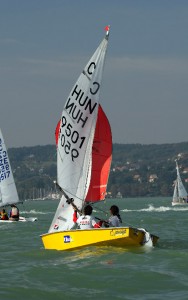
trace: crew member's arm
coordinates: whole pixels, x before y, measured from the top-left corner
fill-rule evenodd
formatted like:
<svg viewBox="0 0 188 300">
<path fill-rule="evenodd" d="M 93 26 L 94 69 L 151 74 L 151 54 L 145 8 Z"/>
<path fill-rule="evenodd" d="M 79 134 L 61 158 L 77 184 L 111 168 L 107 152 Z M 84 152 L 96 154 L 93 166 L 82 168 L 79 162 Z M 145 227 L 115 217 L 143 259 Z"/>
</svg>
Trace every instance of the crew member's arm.
<svg viewBox="0 0 188 300">
<path fill-rule="evenodd" d="M 103 222 L 102 220 L 100 221 L 94 225 L 94 228 L 100 228 L 102 226 Z"/>
</svg>

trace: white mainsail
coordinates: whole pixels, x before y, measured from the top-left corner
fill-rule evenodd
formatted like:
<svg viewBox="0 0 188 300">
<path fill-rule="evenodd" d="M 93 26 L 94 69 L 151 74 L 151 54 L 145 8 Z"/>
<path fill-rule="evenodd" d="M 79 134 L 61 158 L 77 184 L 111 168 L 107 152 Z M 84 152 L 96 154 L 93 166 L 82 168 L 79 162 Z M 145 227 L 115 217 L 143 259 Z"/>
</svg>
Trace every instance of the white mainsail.
<svg viewBox="0 0 188 300">
<path fill-rule="evenodd" d="M 19 201 L 18 195 L 14 179 L 10 163 L 6 147 L 2 133 L 0 128 L 0 207 L 13 204 L 20 202 Z"/>
<path fill-rule="evenodd" d="M 98 111 L 99 97 L 100 90 L 105 58 L 108 42 L 109 30 L 107 30 L 106 35 L 85 67 L 72 89 L 66 102 L 62 113 L 57 148 L 57 182 L 70 198 L 74 198 L 74 202 L 77 207 L 82 208 L 89 187 L 91 172 L 91 166 L 92 148 L 95 129 Z M 62 197 L 49 230 L 49 232 L 53 232 L 61 230 L 66 230 L 70 229 L 74 226 L 73 217 L 73 209 L 71 205 L 67 204 L 65 196 Z"/>
<path fill-rule="evenodd" d="M 173 202 L 178 202 L 178 186 L 177 181 L 176 179 L 174 186 L 173 200 Z"/>
<path fill-rule="evenodd" d="M 180 175 L 179 168 L 177 161 L 176 162 L 177 178 L 175 184 L 174 190 L 173 199 L 172 203 L 187 203 L 187 195 L 188 195 L 186 190 L 184 186 Z"/>
</svg>

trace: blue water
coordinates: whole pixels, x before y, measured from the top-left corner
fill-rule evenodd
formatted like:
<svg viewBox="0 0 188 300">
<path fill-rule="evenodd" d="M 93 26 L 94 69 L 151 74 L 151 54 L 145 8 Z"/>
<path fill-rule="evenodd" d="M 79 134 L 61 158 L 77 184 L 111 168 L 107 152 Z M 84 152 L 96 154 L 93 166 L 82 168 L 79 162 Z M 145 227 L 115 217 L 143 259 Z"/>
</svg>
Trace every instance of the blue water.
<svg viewBox="0 0 188 300">
<path fill-rule="evenodd" d="M 47 232 L 59 201 L 27 201 L 24 205 L 20 206 L 21 214 L 26 217 L 37 217 L 39 221 L 33 222 L 4 224 L 0 223 L 1 250 L 0 263 L 0 299 L 15 300 L 26 299 L 30 300 L 35 299 L 55 300 L 62 299 L 128 299 L 150 300 L 155 299 L 188 300 L 188 238 L 187 231 L 188 207 L 172 207 L 170 198 L 136 198 L 128 199 L 110 200 L 104 205 L 103 209 L 109 208 L 112 203 L 119 205 L 124 225 L 131 225 L 144 228 L 160 237 L 158 245 L 151 251 L 143 251 L 139 249 L 132 249 L 126 250 L 110 247 L 98 248 L 94 247 L 68 252 L 49 250 L 44 250 L 41 240 L 40 235 Z"/>
</svg>

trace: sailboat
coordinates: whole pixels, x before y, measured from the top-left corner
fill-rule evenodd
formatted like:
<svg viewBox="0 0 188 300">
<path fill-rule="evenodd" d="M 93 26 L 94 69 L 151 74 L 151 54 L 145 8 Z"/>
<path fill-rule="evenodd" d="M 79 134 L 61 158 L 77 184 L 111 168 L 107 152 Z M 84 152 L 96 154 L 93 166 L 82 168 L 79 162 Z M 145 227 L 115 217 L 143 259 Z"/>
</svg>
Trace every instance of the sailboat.
<svg viewBox="0 0 188 300">
<path fill-rule="evenodd" d="M 109 26 L 107 26 L 105 36 L 92 56 L 86 65 L 72 89 L 65 104 L 60 121 L 57 125 L 55 133 L 57 150 L 57 185 L 61 188 L 62 196 L 49 229 L 48 233 L 40 235 L 45 249 L 70 250 L 90 246 L 118 246 L 122 247 L 133 246 L 141 246 L 147 244 L 152 246 L 156 244 L 158 237 L 151 234 L 144 229 L 140 228 L 125 227 L 111 228 L 93 228 L 84 230 L 76 228 L 73 219 L 73 207 L 70 203 L 74 198 L 74 205 L 81 211 L 87 203 L 95 204 L 105 199 L 106 192 L 112 157 L 112 136 L 109 122 L 99 102 L 102 77 L 109 36 Z"/>
<path fill-rule="evenodd" d="M 184 186 L 180 175 L 179 168 L 177 161 L 176 159 L 176 165 L 177 177 L 174 184 L 174 190 L 172 202 L 172 206 L 179 205 L 188 205 L 188 194 Z"/>
<path fill-rule="evenodd" d="M 5 207 L 10 206 L 13 204 L 16 205 L 20 203 L 13 175 L 9 159 L 8 154 L 4 140 L 1 129 L 0 130 L 0 210 Z M 20 216 L 18 220 L 22 222 L 31 221 L 35 221 L 38 219 L 36 218 L 27 218 Z M 5 222 L 11 223 L 14 222 L 15 224 L 15 221 L 9 220 L 0 220 L 0 222 L 6 223 Z"/>
</svg>

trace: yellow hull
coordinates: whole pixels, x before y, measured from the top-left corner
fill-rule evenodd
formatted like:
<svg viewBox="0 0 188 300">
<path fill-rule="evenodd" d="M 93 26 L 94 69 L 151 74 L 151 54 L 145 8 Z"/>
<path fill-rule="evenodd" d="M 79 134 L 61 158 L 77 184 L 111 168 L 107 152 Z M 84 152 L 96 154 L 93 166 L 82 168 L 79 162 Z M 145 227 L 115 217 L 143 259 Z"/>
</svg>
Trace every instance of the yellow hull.
<svg viewBox="0 0 188 300">
<path fill-rule="evenodd" d="M 58 232 L 48 233 L 41 236 L 45 249 L 65 250 L 69 250 L 83 247 L 92 246 L 111 246 L 124 247 L 124 248 L 132 246 L 143 246 L 145 239 L 145 235 L 143 231 L 136 228 L 126 227 L 116 228 L 101 228 L 97 229 L 77 230 L 62 231 Z M 151 235 L 152 240 L 154 245 L 155 245 L 159 237 Z"/>
</svg>

